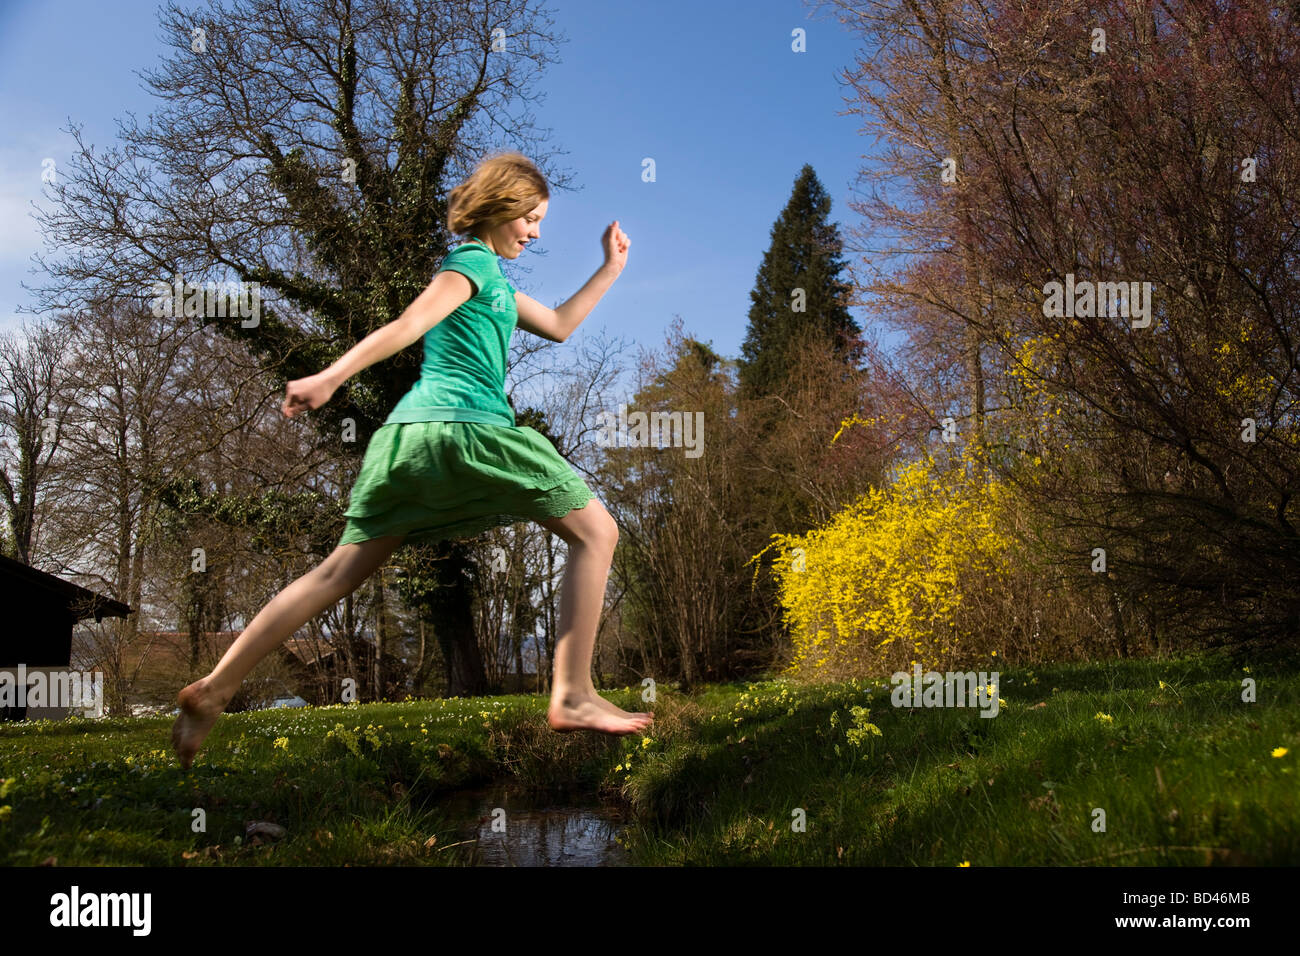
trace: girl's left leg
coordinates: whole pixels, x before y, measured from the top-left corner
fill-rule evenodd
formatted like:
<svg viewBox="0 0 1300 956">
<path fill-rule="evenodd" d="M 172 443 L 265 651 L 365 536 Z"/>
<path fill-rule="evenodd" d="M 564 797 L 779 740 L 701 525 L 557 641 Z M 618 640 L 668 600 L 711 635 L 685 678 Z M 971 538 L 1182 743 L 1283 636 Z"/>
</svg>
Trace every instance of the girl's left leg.
<svg viewBox="0 0 1300 956">
<path fill-rule="evenodd" d="M 172 731 L 173 744 L 182 767 L 189 767 L 202 742 L 247 675 L 257 663 L 311 619 L 353 591 L 389 558 L 405 538 L 399 535 L 340 546 L 321 564 L 289 585 L 272 599 L 253 619 L 210 674 L 189 685 L 179 693 L 180 712 Z"/>
</svg>

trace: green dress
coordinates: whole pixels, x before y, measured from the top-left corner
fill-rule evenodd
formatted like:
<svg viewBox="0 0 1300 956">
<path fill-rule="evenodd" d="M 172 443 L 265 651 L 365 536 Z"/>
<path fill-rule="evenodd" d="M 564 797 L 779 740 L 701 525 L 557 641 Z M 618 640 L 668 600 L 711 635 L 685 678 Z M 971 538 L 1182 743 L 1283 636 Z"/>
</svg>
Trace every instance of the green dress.
<svg viewBox="0 0 1300 956">
<path fill-rule="evenodd" d="M 508 342 L 517 324 L 513 287 L 501 273 L 496 255 L 477 239 L 459 245 L 445 257 L 438 271 L 454 270 L 468 277 L 475 291 L 471 298 L 425 334 L 421 377 L 372 436 L 352 490 L 341 545 L 392 535 L 405 535 L 408 542 L 462 539 L 501 525 L 559 517 L 586 505 L 595 495 L 546 438 L 531 427 L 517 426 L 504 390 Z"/>
</svg>

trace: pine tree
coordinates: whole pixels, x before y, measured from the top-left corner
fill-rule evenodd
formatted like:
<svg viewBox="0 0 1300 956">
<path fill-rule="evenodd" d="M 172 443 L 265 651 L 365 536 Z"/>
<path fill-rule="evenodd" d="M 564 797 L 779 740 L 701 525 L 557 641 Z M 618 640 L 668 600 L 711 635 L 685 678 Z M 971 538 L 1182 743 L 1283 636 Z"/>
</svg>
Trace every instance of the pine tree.
<svg viewBox="0 0 1300 956">
<path fill-rule="evenodd" d="M 844 305 L 850 287 L 838 277 L 845 264 L 839 259 L 842 245 L 837 226 L 827 221 L 832 202 L 809 164 L 804 165 L 794 184 L 791 197 L 771 229 L 771 243 L 760 266 L 751 299 L 748 330 L 739 364 L 740 399 L 751 400 L 777 392 L 783 382 L 787 356 L 806 333 L 825 335 L 847 365 L 860 359 L 860 347 L 855 343 L 860 330 Z"/>
</svg>

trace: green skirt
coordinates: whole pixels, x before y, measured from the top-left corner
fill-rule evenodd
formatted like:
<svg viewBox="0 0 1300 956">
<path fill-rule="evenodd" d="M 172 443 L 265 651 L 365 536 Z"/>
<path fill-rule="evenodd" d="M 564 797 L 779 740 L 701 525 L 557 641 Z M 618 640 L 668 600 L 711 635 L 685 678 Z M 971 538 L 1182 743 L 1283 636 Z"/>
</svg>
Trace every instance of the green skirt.
<svg viewBox="0 0 1300 956">
<path fill-rule="evenodd" d="M 432 421 L 386 424 L 375 432 L 368 446 L 345 513 L 347 521 L 339 546 L 391 535 L 405 535 L 408 543 L 468 538 L 498 526 L 562 516 L 587 504 L 594 496 L 586 484 L 543 435 L 531 428 L 471 422 Z"/>
</svg>

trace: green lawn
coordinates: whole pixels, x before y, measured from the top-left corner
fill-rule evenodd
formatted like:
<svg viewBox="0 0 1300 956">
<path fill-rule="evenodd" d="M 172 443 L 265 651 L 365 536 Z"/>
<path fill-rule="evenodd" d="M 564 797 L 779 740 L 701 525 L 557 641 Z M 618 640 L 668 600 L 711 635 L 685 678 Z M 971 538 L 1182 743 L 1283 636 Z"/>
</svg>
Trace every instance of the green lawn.
<svg viewBox="0 0 1300 956">
<path fill-rule="evenodd" d="M 34 866 L 53 856 L 59 865 L 462 865 L 468 857 L 457 843 L 468 824 L 439 810 L 447 792 L 507 777 L 524 785 L 577 787 L 625 804 L 634 816 L 620 840 L 638 864 L 959 865 L 1275 865 L 1300 863 L 1295 762 L 1300 756 L 1300 668 L 1236 668 L 1204 659 L 1058 665 L 1002 673 L 999 716 L 987 720 L 974 710 L 891 707 L 888 685 L 855 682 L 806 688 L 779 680 L 707 687 L 690 696 L 660 687 L 653 733 L 635 739 L 552 733 L 544 722 L 545 698 L 528 695 L 268 711 L 222 716 L 191 770 L 182 771 L 169 753 L 170 717 L 0 725 L 0 862 Z M 283 838 L 252 846 L 241 838 L 249 820 L 274 821 L 287 829 Z M 631 688 L 605 694 L 627 709 L 645 709 Z M 1241 702 L 1243 676 L 1257 680 L 1258 702 Z M 1097 808 L 1105 813 L 1105 832 L 1094 830 Z"/>
</svg>

